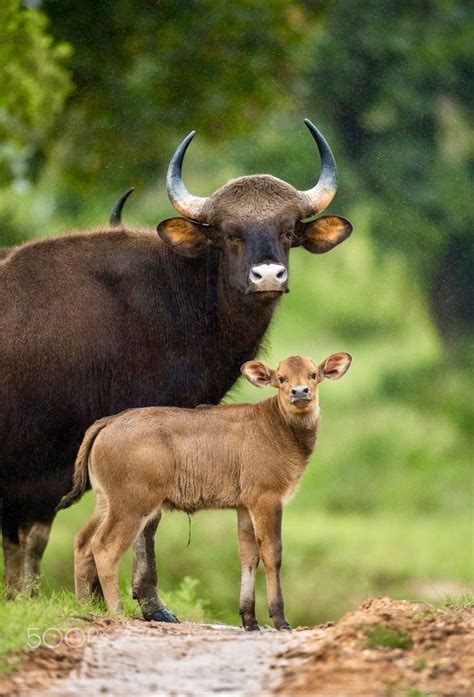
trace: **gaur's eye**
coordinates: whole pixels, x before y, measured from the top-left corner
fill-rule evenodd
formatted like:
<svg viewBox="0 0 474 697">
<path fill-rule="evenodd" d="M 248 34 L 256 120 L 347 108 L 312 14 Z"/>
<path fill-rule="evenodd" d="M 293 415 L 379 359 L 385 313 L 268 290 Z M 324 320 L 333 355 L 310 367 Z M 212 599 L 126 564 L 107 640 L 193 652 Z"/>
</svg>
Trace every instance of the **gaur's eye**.
<svg viewBox="0 0 474 697">
<path fill-rule="evenodd" d="M 285 240 L 290 241 L 294 239 L 294 232 L 293 228 L 288 228 L 283 232 L 282 236 Z"/>
<path fill-rule="evenodd" d="M 310 374 L 310 379 L 315 380 L 317 378 L 317 374 L 318 373 L 314 372 Z"/>
<path fill-rule="evenodd" d="M 279 376 L 278 379 L 281 385 L 282 384 L 286 381 L 286 378 L 283 376 Z"/>
<path fill-rule="evenodd" d="M 238 241 L 241 239 L 239 235 L 239 233 L 237 229 L 227 229 L 224 233 L 224 237 L 226 241 L 232 242 L 234 241 Z"/>
</svg>

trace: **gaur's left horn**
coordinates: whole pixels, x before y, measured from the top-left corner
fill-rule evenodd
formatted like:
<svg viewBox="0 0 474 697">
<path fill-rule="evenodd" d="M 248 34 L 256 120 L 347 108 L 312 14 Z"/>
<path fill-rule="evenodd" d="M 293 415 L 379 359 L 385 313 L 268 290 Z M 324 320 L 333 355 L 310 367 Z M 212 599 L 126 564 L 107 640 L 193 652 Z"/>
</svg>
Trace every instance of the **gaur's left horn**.
<svg viewBox="0 0 474 697">
<path fill-rule="evenodd" d="M 208 199 L 207 197 L 200 197 L 190 194 L 186 188 L 182 179 L 182 165 L 185 153 L 191 141 L 194 137 L 196 131 L 192 131 L 182 142 L 179 146 L 170 162 L 167 173 L 167 191 L 169 199 L 175 209 L 187 218 L 195 221 L 205 223 L 206 221 L 203 215 L 203 208 Z"/>
<path fill-rule="evenodd" d="M 121 226 L 122 224 L 121 216 L 123 207 L 126 201 L 130 195 L 134 190 L 133 186 L 118 200 L 113 209 L 109 222 L 110 226 L 115 227 Z"/>
<path fill-rule="evenodd" d="M 322 134 L 309 119 L 304 119 L 305 123 L 317 144 L 321 160 L 322 169 L 321 174 L 315 186 L 308 190 L 300 192 L 307 199 L 307 209 L 304 217 L 309 217 L 324 210 L 330 203 L 336 194 L 337 188 L 337 176 L 335 159 L 329 146 L 326 140 Z"/>
</svg>

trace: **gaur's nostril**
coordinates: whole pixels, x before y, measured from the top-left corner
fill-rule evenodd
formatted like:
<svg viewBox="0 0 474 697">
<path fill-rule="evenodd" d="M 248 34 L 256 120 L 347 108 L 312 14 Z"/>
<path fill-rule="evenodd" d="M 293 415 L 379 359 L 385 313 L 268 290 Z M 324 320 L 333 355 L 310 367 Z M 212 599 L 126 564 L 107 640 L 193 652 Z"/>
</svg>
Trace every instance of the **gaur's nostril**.
<svg viewBox="0 0 474 697">
<path fill-rule="evenodd" d="M 286 271 L 287 270 L 283 269 L 276 274 L 277 279 L 281 281 L 286 280 Z"/>
</svg>

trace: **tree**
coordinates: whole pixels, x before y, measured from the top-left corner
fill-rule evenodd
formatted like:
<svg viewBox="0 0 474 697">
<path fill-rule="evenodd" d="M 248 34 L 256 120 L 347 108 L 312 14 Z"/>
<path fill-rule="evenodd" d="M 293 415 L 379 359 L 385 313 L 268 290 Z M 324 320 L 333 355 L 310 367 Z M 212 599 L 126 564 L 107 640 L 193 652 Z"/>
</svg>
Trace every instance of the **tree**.
<svg viewBox="0 0 474 697">
<path fill-rule="evenodd" d="M 61 188 L 69 187 L 72 196 L 89 193 L 91 185 L 105 181 L 114 192 L 131 183 L 149 182 L 164 165 L 178 139 L 193 128 L 214 139 L 247 129 L 270 105 L 284 102 L 292 73 L 292 56 L 305 27 L 304 16 L 297 1 L 291 6 L 284 0 L 235 0 L 195 0 L 185 3 L 174 0 L 136 3 L 132 0 L 84 1 L 80 3 L 63 3 L 52 0 L 44 0 L 43 6 L 50 18 L 54 34 L 74 46 L 72 69 L 76 88 L 61 134 Z"/>
<path fill-rule="evenodd" d="M 65 100 L 73 87 L 65 64 L 70 54 L 70 47 L 64 43 L 54 43 L 47 31 L 47 18 L 41 11 L 21 7 L 19 0 L 2 0 L 0 8 L 0 112 L 0 179 L 5 185 L 15 179 L 18 185 L 26 175 L 29 161 L 36 152 L 44 147 L 62 111 Z"/>
<path fill-rule="evenodd" d="M 329 4 L 321 42 L 315 43 L 308 77 L 312 95 L 325 95 L 321 105 L 342 140 L 352 175 L 354 198 L 372 201 L 374 239 L 382 250 L 389 248 L 401 249 L 423 281 L 429 295 L 433 314 L 442 333 L 447 340 L 457 341 L 472 325 L 474 317 L 471 277 L 474 259 L 471 237 L 474 226 L 474 213 L 472 205 L 474 140 L 468 125 L 474 99 L 473 69 L 474 25 L 467 2 L 438 0 L 392 2 L 388 0 L 355 0 L 349 3 L 338 0 Z"/>
</svg>

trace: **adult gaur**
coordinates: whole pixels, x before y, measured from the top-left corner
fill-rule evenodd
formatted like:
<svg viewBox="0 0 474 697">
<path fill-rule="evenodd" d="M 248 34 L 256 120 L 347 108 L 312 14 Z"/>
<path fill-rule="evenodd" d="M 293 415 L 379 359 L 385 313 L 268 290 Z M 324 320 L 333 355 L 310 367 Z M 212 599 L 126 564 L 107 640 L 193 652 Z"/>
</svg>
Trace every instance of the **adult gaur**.
<svg viewBox="0 0 474 697">
<path fill-rule="evenodd" d="M 322 134 L 306 120 L 321 155 L 322 173 L 315 187 L 303 192 L 270 175 L 245 176 L 231 181 L 207 198 L 194 197 L 186 190 L 181 174 L 183 158 L 194 132 L 181 143 L 170 163 L 166 182 L 171 203 L 184 217 L 165 220 L 154 230 L 129 229 L 119 224 L 121 204 L 110 228 L 29 242 L 12 250 L 0 263 L 0 491 L 6 584 L 13 592 L 36 579 L 54 515 L 61 497 L 70 489 L 76 452 L 87 427 L 99 418 L 128 408 L 158 405 L 193 407 L 202 403 L 217 404 L 239 376 L 241 364 L 254 358 L 282 293 L 288 290 L 288 255 L 291 247 L 303 246 L 312 253 L 325 253 L 350 236 L 352 225 L 342 217 L 325 216 L 311 222 L 301 222 L 325 209 L 336 193 L 336 165 L 330 149 Z M 154 552 L 155 519 L 145 529 L 134 546 L 133 590 L 146 618 L 174 621 L 158 597 Z"/>
</svg>

